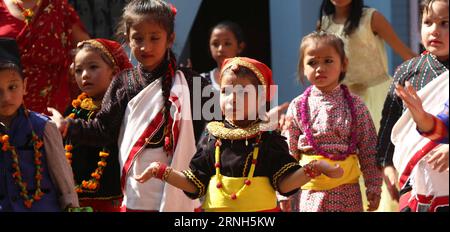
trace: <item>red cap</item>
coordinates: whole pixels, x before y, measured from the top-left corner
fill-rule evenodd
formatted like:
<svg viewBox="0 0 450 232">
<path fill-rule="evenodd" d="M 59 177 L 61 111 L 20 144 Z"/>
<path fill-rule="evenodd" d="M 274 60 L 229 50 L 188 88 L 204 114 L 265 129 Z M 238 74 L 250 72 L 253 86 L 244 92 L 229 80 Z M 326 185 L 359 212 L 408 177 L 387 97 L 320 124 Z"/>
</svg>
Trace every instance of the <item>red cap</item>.
<svg viewBox="0 0 450 232">
<path fill-rule="evenodd" d="M 129 60 L 129 59 L 121 45 L 121 44 L 115 41 L 110 40 L 106 39 L 99 38 L 95 39 L 85 40 L 78 43 L 77 47 L 80 48 L 85 44 L 89 44 L 103 51 L 119 69 L 119 72 L 125 69 L 131 68 L 133 67 Z"/>
<path fill-rule="evenodd" d="M 241 66 L 245 67 L 249 69 L 255 74 L 258 79 L 260 83 L 264 85 L 266 89 L 266 99 L 267 101 L 271 101 L 273 97 L 274 92 L 273 94 L 270 90 L 270 86 L 275 84 L 272 77 L 272 73 L 271 69 L 264 64 L 254 59 L 249 58 L 245 57 L 236 57 L 232 58 L 229 58 L 223 61 L 221 72 L 221 77 L 224 70 L 234 65 Z"/>
</svg>

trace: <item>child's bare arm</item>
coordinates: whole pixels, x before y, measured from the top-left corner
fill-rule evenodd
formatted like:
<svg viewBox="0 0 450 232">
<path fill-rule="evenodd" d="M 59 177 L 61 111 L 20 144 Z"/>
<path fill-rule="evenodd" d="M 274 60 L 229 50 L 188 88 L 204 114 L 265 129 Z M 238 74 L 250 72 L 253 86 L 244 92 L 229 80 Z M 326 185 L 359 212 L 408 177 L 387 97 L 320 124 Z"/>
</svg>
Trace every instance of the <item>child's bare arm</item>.
<svg viewBox="0 0 450 232">
<path fill-rule="evenodd" d="M 382 14 L 377 11 L 373 13 L 371 24 L 373 32 L 379 35 L 382 39 L 388 43 L 395 52 L 403 58 L 403 60 L 408 60 L 418 55 L 404 44 L 397 35 L 391 25 Z"/>
<path fill-rule="evenodd" d="M 299 188 L 308 182 L 312 179 L 323 174 L 331 178 L 338 178 L 343 176 L 344 170 L 338 165 L 332 166 L 325 161 L 320 160 L 318 161 L 313 161 L 303 167 L 292 173 L 283 178 L 279 183 L 278 187 L 280 192 L 283 193 L 289 192 L 295 189 Z"/>
<path fill-rule="evenodd" d="M 133 176 L 139 183 L 143 183 L 152 178 L 158 178 L 163 180 L 175 187 L 187 192 L 195 194 L 199 191 L 196 186 L 181 172 L 165 166 L 165 165 L 158 162 L 152 162 L 144 171 L 144 172 L 139 175 Z"/>
</svg>

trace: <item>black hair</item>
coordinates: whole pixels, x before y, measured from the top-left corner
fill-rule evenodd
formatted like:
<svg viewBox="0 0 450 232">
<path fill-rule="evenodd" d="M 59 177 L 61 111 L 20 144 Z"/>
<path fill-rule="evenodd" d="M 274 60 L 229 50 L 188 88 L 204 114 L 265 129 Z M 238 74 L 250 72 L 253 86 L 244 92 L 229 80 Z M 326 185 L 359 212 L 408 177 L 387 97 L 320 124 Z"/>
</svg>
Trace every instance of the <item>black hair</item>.
<svg viewBox="0 0 450 232">
<path fill-rule="evenodd" d="M 345 35 L 350 36 L 348 35 L 352 34 L 359 25 L 362 16 L 364 5 L 364 4 L 363 0 L 352 0 L 350 4 L 350 13 L 345 23 L 344 31 Z M 323 16 L 327 16 L 332 15 L 334 14 L 336 10 L 335 7 L 331 1 L 332 0 L 323 0 L 320 8 L 319 17 L 317 28 L 318 31 L 326 29 L 322 28 L 322 20 Z"/>
<path fill-rule="evenodd" d="M 299 53 L 299 57 L 298 70 L 299 80 L 304 84 L 304 77 L 303 73 L 304 69 L 303 65 L 305 53 L 306 48 L 312 43 L 318 43 L 319 41 L 329 45 L 333 47 L 339 55 L 340 59 L 343 64 L 346 58 L 345 47 L 344 43 L 341 38 L 334 34 L 323 31 L 315 31 L 305 36 L 302 40 L 300 46 Z M 345 79 L 345 72 L 341 72 L 339 79 L 339 83 Z"/>
<path fill-rule="evenodd" d="M 233 33 L 236 38 L 239 46 L 241 43 L 245 43 L 245 36 L 241 27 L 236 23 L 231 21 L 226 20 L 220 22 L 212 28 L 211 28 L 209 32 L 210 38 L 212 33 L 215 29 L 224 29 L 228 30 Z"/>
<path fill-rule="evenodd" d="M 437 1 L 446 2 L 448 5 L 448 0 L 422 0 L 420 3 L 420 8 L 419 6 L 420 13 L 419 11 L 420 17 L 420 21 L 422 21 L 423 13 L 426 12 L 427 12 L 427 14 L 431 7 L 434 2 L 439 2 Z"/>
<path fill-rule="evenodd" d="M 131 0 L 124 8 L 123 13 L 120 20 L 118 24 L 117 32 L 116 36 L 123 41 L 128 39 L 130 27 L 137 22 L 144 20 L 151 20 L 159 24 L 167 33 L 168 37 L 174 33 L 175 12 L 172 10 L 172 6 L 166 2 L 162 0 Z"/>
<path fill-rule="evenodd" d="M 0 71 L 7 70 L 9 70 L 14 71 L 18 73 L 22 80 L 24 79 L 24 76 L 22 71 L 20 67 L 16 64 L 12 62 L 6 61 L 0 61 Z"/>
</svg>

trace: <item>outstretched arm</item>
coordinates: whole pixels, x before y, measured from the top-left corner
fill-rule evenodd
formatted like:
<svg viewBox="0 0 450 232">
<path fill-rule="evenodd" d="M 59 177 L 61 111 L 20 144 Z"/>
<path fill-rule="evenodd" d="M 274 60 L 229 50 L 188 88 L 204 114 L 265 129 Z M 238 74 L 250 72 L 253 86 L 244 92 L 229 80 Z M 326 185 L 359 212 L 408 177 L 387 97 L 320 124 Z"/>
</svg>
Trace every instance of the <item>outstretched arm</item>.
<svg viewBox="0 0 450 232">
<path fill-rule="evenodd" d="M 170 167 L 168 167 L 164 164 L 159 162 L 152 162 L 144 171 L 144 172 L 139 175 L 133 176 L 139 183 L 143 183 L 152 178 L 157 178 L 167 182 L 173 186 L 178 188 L 189 193 L 196 194 L 198 191 L 197 187 L 180 171 L 174 170 Z"/>
<path fill-rule="evenodd" d="M 312 179 L 323 174 L 331 178 L 338 178 L 343 176 L 344 170 L 338 165 L 332 166 L 325 161 L 320 160 L 318 161 L 312 161 L 303 167 L 292 173 L 283 178 L 279 183 L 278 187 L 279 191 L 284 193 L 292 191 L 299 188 L 308 182 Z"/>
</svg>

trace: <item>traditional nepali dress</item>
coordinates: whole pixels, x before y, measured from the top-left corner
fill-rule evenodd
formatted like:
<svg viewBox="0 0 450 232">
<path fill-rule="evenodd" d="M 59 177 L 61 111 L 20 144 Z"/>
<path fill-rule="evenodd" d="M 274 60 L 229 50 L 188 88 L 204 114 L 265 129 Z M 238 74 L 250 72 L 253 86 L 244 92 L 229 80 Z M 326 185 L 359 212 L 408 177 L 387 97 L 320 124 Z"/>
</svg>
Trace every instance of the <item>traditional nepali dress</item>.
<svg viewBox="0 0 450 232">
<path fill-rule="evenodd" d="M 303 186 L 300 199 L 300 211 L 363 211 L 360 187 L 358 181 L 361 170 L 367 187 L 366 193 L 380 194 L 382 181 L 381 174 L 377 167 L 375 158 L 376 134 L 373 123 L 367 108 L 359 97 L 351 94 L 357 117 L 356 128 L 352 128 L 352 119 L 350 110 L 343 92 L 339 86 L 330 93 L 324 93 L 313 86 L 307 102 L 309 109 L 309 122 L 315 142 L 326 152 L 333 154 L 346 153 L 350 143 L 351 131 L 356 129 L 356 154 L 348 156 L 344 162 L 339 163 L 344 170 L 344 177 L 336 179 L 331 179 L 321 176 Z M 299 109 L 303 94 L 291 101 L 287 115 L 293 117 L 292 123 L 288 133 L 289 146 L 291 154 L 300 156 L 301 163 L 307 163 L 313 159 L 324 159 L 330 162 L 311 147 L 305 134 Z M 314 182 L 319 179 L 325 179 L 321 182 Z"/>
<path fill-rule="evenodd" d="M 10 144 L 16 148 L 22 181 L 26 183 L 26 187 L 29 197 L 37 191 L 36 182 L 36 174 L 35 153 L 32 141 L 32 133 L 34 132 L 43 143 L 43 147 L 38 150 L 43 154 L 40 158 L 41 176 L 40 189 L 43 194 L 40 199 L 32 203 L 31 208 L 27 208 L 24 203 L 24 198 L 20 195 L 21 190 L 13 175 L 15 171 L 13 167 L 13 160 L 11 151 L 5 151 L 0 148 L 0 212 L 56 212 L 65 210 L 68 207 L 78 207 L 78 199 L 75 191 L 72 172 L 64 155 L 64 151 L 62 143 L 61 135 L 54 123 L 50 121 L 48 117 L 32 112 L 28 112 L 29 117 L 25 115 L 25 110 L 21 107 L 18 111 L 17 115 L 13 120 L 9 128 L 2 128 L 0 131 L 1 136 L 8 134 Z M 0 143 L 3 148 L 4 144 Z"/>
<path fill-rule="evenodd" d="M 433 80 L 443 73 L 448 70 L 449 64 L 448 60 L 441 62 L 432 54 L 426 51 L 418 57 L 406 61 L 398 67 L 394 75 L 394 83 L 399 83 L 403 85 L 408 80 L 417 92 Z M 378 133 L 377 158 L 378 165 L 382 167 L 393 166 L 393 162 L 392 159 L 395 147 L 391 140 L 392 128 L 401 116 L 405 109 L 402 100 L 395 93 L 395 85 L 392 84 L 384 104 L 380 129 Z"/>
<path fill-rule="evenodd" d="M 65 144 L 73 146 L 70 159 L 81 207 L 92 207 L 95 212 L 115 212 L 120 210 L 122 199 L 122 193 L 120 185 L 120 170 L 118 158 L 118 149 L 116 143 L 112 143 L 107 146 L 87 146 L 71 143 L 71 136 L 65 137 Z M 71 117 L 82 119 L 87 121 L 94 119 L 99 109 L 89 109 L 82 104 L 76 108 L 72 106 L 68 108 L 65 115 Z M 96 178 L 91 176 L 100 167 L 101 171 L 100 179 L 96 179 L 96 184 L 95 188 L 91 188 L 83 187 L 83 181 L 88 183 Z M 100 152 L 108 152 L 108 157 L 104 158 L 105 166 L 99 166 L 99 162 L 103 159 L 99 156 Z"/>
<path fill-rule="evenodd" d="M 15 38 L 19 46 L 21 54 L 21 62 L 25 78 L 27 78 L 27 93 L 24 98 L 25 104 L 28 108 L 34 111 L 44 113 L 48 106 L 56 108 L 60 112 L 64 112 L 71 99 L 70 93 L 68 72 L 70 63 L 72 62 L 71 49 L 75 48 L 75 44 L 73 44 L 72 29 L 74 25 L 78 25 L 83 28 L 81 21 L 73 8 L 68 4 L 67 0 L 42 0 L 39 10 L 28 26 L 22 20 L 18 19 L 11 15 L 3 1 L 0 1 L 0 36 Z M 77 88 L 74 84 L 73 88 Z"/>
<path fill-rule="evenodd" d="M 436 149 L 446 143 L 448 148 L 448 123 L 449 76 L 447 71 L 432 81 L 419 91 L 418 94 L 423 102 L 424 110 L 429 113 L 435 115 L 435 126 L 431 132 L 427 133 L 423 133 L 417 130 L 417 126 L 408 110 L 403 114 L 394 126 L 392 130 L 392 141 L 395 145 L 395 150 L 393 158 L 393 162 L 396 169 L 399 173 L 399 184 L 401 189 L 400 206 L 400 211 L 429 212 L 448 211 L 449 197 L 449 175 L 448 171 L 440 172 L 432 168 L 427 161 L 427 157 L 433 154 Z M 445 103 L 445 108 L 442 112 L 442 104 Z"/>
<path fill-rule="evenodd" d="M 206 133 L 197 147 L 197 152 L 190 162 L 189 169 L 183 172 L 188 179 L 197 186 L 197 194 L 184 193 L 194 199 L 205 196 L 202 207 L 204 211 L 231 212 L 272 211 L 278 211 L 276 193 L 279 181 L 285 176 L 298 170 L 300 167 L 294 158 L 290 156 L 286 140 L 279 133 L 266 131 L 256 137 L 233 139 L 228 139 L 212 135 L 219 131 L 226 131 L 222 128 L 233 129 L 238 128 L 228 123 L 213 122 L 208 124 Z M 280 193 L 286 196 L 293 195 L 297 190 L 286 193 Z M 216 151 L 218 143 L 220 144 L 219 153 Z M 259 131 L 258 123 L 254 129 Z M 254 147 L 259 148 L 257 152 Z M 221 124 L 220 126 L 211 126 Z"/>
<path fill-rule="evenodd" d="M 168 118 L 173 140 L 173 152 L 170 156 L 163 148 L 165 144 L 164 133 L 164 121 L 162 115 L 162 109 L 164 102 L 162 95 L 162 83 L 169 68 L 169 61 L 164 61 L 150 73 L 140 66 L 121 72 L 112 82 L 103 99 L 102 108 L 95 118 L 88 122 L 80 120 L 69 120 L 69 128 L 68 132 L 72 137 L 72 141 L 76 143 L 94 146 L 103 146 L 118 141 L 121 176 L 120 182 L 124 196 L 122 206 L 123 211 L 193 211 L 198 205 L 184 195 L 182 191 L 157 179 L 153 179 L 141 184 L 136 181 L 132 176 L 142 173 L 149 164 L 154 161 L 164 162 L 176 169 L 182 170 L 187 168 L 191 157 L 195 154 L 195 145 L 204 128 L 205 123 L 202 119 L 192 120 L 195 107 L 202 106 L 208 98 L 200 98 L 193 100 L 193 89 L 195 83 L 203 85 L 194 87 L 202 90 L 204 86 L 201 77 L 195 77 L 193 72 L 188 69 L 183 69 L 175 74 L 169 99 L 175 113 Z"/>
</svg>

